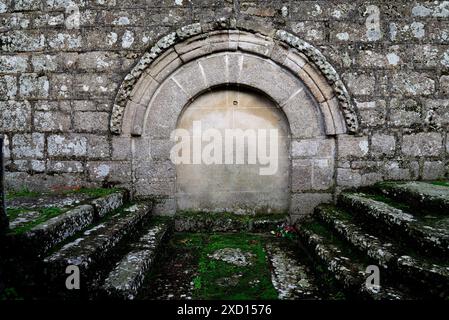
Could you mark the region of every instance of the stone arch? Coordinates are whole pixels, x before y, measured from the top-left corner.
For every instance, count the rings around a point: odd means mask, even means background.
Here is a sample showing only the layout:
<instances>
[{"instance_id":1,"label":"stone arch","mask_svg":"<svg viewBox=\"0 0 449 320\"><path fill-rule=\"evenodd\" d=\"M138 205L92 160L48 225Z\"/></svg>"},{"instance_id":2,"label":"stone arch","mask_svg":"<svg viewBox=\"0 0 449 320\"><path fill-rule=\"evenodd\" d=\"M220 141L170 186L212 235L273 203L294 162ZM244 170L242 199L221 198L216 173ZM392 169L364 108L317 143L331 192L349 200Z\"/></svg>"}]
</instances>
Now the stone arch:
<instances>
[{"instance_id":1,"label":"stone arch","mask_svg":"<svg viewBox=\"0 0 449 320\"><path fill-rule=\"evenodd\" d=\"M174 143L169 139L184 108L192 103L199 96L216 87L239 86L264 94L283 112L289 125L291 139L289 149L291 161L290 194L290 213L295 214L307 214L315 203L331 200L335 181L335 135L358 132L358 120L345 86L336 72L319 51L291 34L280 30L271 35L265 35L248 31L195 24L180 29L162 39L146 53L123 82L116 97L110 124L111 131L132 145L131 169L133 173L132 190L135 196L157 196L163 198L160 212L173 213L177 210L176 193L176 166L169 160L169 152Z\"/></svg>"},{"instance_id":2,"label":"stone arch","mask_svg":"<svg viewBox=\"0 0 449 320\"><path fill-rule=\"evenodd\" d=\"M278 65L282 69L289 72L291 77L302 81L319 104L325 126L325 134L332 135L347 133L354 133L358 131L358 120L351 100L344 84L336 71L327 61L320 51L297 37L283 30L276 30L273 36L234 29L221 30L224 26L220 24L197 24L183 27L159 40L141 59L133 69L125 78L116 96L111 117L110 128L112 133L121 134L141 135L143 127L134 122L142 119L142 110L147 108L154 94L160 89L160 85L176 71L190 62L222 52L241 52L256 56L270 63ZM132 119L133 126L129 128L129 119ZM228 65L227 71L236 66Z\"/></svg>"}]
</instances>

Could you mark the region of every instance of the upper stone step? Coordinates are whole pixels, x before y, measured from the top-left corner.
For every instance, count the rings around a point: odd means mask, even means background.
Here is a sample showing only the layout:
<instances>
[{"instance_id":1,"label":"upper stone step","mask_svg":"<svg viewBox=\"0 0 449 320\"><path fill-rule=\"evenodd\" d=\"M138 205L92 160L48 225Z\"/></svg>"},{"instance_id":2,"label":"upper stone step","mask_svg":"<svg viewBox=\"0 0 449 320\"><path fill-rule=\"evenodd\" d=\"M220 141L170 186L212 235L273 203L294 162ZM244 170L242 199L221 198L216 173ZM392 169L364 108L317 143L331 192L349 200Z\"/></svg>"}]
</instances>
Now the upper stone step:
<instances>
[{"instance_id":1,"label":"upper stone step","mask_svg":"<svg viewBox=\"0 0 449 320\"><path fill-rule=\"evenodd\" d=\"M172 223L170 220L159 218L150 225L139 240L130 245L130 250L114 267L105 280L101 288L101 293L109 297L121 299L127 299L131 300L136 297L150 270L153 266L157 255L160 250L162 240L168 232Z\"/></svg>"},{"instance_id":2,"label":"upper stone step","mask_svg":"<svg viewBox=\"0 0 449 320\"><path fill-rule=\"evenodd\" d=\"M19 246L27 249L33 254L37 256L43 256L53 248L67 239L73 236L104 216L122 206L127 197L127 191L121 190L101 197L86 201L82 204L74 207L54 217L40 223L22 233L11 233L11 242L13 246Z\"/></svg>"},{"instance_id":3,"label":"upper stone step","mask_svg":"<svg viewBox=\"0 0 449 320\"><path fill-rule=\"evenodd\" d=\"M104 222L99 224L84 232L79 238L64 245L64 246L43 260L46 268L46 274L49 281L61 280L59 279L65 275L65 271L68 266L74 265L79 267L82 283L98 280L100 268L105 267L110 264L114 256L113 252L123 241L130 237L141 228L142 225L147 222L151 214L151 204L143 203L130 206L117 213ZM60 285L64 284L63 280Z\"/></svg>"},{"instance_id":4,"label":"upper stone step","mask_svg":"<svg viewBox=\"0 0 449 320\"><path fill-rule=\"evenodd\" d=\"M375 188L386 196L399 201L404 202L422 211L429 212L436 214L449 215L449 186L436 184L437 183L417 182L408 182L404 183L390 182L384 182L376 185Z\"/></svg>"},{"instance_id":5,"label":"upper stone step","mask_svg":"<svg viewBox=\"0 0 449 320\"><path fill-rule=\"evenodd\" d=\"M372 221L380 222L389 230L402 239L404 239L416 245L423 251L427 253L432 252L449 253L449 222L447 217L426 216L414 215L408 212L404 211L385 202L373 199L369 195L362 193L344 193L339 196L339 203L350 212L355 215L361 214L367 217Z\"/></svg>"},{"instance_id":6,"label":"upper stone step","mask_svg":"<svg viewBox=\"0 0 449 320\"><path fill-rule=\"evenodd\" d=\"M449 259L435 259L421 256L409 248L401 244L366 227L353 216L330 205L321 205L315 209L314 215L321 221L333 229L350 244L376 261L396 278L401 278L407 283L411 283L414 287L418 288L419 293L430 292L435 296L444 298L449 296Z\"/></svg>"},{"instance_id":7,"label":"upper stone step","mask_svg":"<svg viewBox=\"0 0 449 320\"><path fill-rule=\"evenodd\" d=\"M366 271L369 266L374 264L371 260L357 252L348 248L347 244L341 241L337 234L333 233L331 229L315 221L303 223L298 230L298 234L301 241L332 273L336 280L347 290L357 297L379 300L395 300L407 298L405 294L396 289L386 286L377 287L371 286L366 286L368 275Z\"/></svg>"}]
</instances>

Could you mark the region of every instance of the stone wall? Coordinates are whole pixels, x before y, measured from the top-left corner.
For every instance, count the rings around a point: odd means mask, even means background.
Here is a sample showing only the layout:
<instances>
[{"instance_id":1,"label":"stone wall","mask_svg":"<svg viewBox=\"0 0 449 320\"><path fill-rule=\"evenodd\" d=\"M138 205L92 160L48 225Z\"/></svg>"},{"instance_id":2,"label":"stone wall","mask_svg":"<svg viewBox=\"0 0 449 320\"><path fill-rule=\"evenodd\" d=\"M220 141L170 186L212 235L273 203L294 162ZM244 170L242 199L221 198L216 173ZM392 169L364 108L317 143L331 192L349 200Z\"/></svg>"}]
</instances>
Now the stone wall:
<instances>
[{"instance_id":1,"label":"stone wall","mask_svg":"<svg viewBox=\"0 0 449 320\"><path fill-rule=\"evenodd\" d=\"M5 136L5 153L7 157L7 182L10 187L35 189L100 184L129 186L134 172L129 159L129 144L110 133L109 122L114 101L120 84L146 51L163 36L183 26L198 22L232 18L241 29L258 29L264 34L276 29L287 30L312 44L324 54L341 76L355 105L360 124L360 132L355 135L342 135L337 137L336 185L343 188L370 184L382 180L435 179L446 177L449 170L448 158L449 90L449 1L411 1L407 0L335 1L156 0L0 0L0 130ZM314 203L322 200L319 194L298 201Z\"/></svg>"}]
</instances>

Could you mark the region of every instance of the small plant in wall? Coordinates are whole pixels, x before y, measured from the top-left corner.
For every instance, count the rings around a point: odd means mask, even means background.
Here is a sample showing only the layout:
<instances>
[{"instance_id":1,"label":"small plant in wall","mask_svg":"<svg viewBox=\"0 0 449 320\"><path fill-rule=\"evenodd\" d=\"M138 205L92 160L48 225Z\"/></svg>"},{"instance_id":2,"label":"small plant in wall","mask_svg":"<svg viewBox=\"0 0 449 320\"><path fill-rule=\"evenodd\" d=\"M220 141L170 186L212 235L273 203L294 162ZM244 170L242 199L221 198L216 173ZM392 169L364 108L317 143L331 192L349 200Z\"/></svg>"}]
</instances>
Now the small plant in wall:
<instances>
[{"instance_id":1,"label":"small plant in wall","mask_svg":"<svg viewBox=\"0 0 449 320\"><path fill-rule=\"evenodd\" d=\"M282 238L292 240L296 238L297 236L297 231L296 227L287 223L284 223L280 225L274 230L270 232L278 238Z\"/></svg>"}]
</instances>

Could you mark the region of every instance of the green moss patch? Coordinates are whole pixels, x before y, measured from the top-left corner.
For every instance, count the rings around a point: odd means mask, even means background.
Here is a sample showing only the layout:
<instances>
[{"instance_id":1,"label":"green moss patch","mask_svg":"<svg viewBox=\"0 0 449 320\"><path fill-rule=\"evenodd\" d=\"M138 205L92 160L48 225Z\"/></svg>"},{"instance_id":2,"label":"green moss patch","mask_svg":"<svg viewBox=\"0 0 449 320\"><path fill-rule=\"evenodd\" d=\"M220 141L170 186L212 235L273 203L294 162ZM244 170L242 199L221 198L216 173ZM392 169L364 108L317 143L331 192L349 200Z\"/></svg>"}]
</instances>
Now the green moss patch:
<instances>
[{"instance_id":1,"label":"green moss patch","mask_svg":"<svg viewBox=\"0 0 449 320\"><path fill-rule=\"evenodd\" d=\"M80 193L88 195L89 197L96 198L106 196L116 192L120 190L121 189L115 188L81 188L81 189L69 192L66 194L73 194Z\"/></svg>"},{"instance_id":2,"label":"green moss patch","mask_svg":"<svg viewBox=\"0 0 449 320\"><path fill-rule=\"evenodd\" d=\"M407 204L400 202L398 202L384 195L380 194L363 194L368 198L377 201L385 203L397 209L399 209L406 212L411 212L411 208Z\"/></svg>"},{"instance_id":3,"label":"green moss patch","mask_svg":"<svg viewBox=\"0 0 449 320\"><path fill-rule=\"evenodd\" d=\"M30 230L34 227L46 221L63 213L65 210L60 208L52 207L46 208L39 208L32 210L39 213L38 217L17 227L12 230L13 233L18 234L22 234ZM7 212L10 219L12 220L18 217L22 213L29 211L24 209L8 209Z\"/></svg>"},{"instance_id":4,"label":"green moss patch","mask_svg":"<svg viewBox=\"0 0 449 320\"><path fill-rule=\"evenodd\" d=\"M201 249L198 267L198 275L194 280L194 298L201 299L235 300L258 299L277 299L277 293L271 282L271 276L265 252L263 248L264 241L263 237L257 235L243 234L214 234L207 237L207 241ZM249 253L253 258L250 265L244 266L238 266L224 261L211 258L214 253L221 249L225 249L230 248L239 249L243 252ZM194 238L193 242L199 240Z\"/></svg>"},{"instance_id":5,"label":"green moss patch","mask_svg":"<svg viewBox=\"0 0 449 320\"><path fill-rule=\"evenodd\" d=\"M433 181L435 182L431 182L431 184L439 186L442 186L449 187L449 181Z\"/></svg>"},{"instance_id":6,"label":"green moss patch","mask_svg":"<svg viewBox=\"0 0 449 320\"><path fill-rule=\"evenodd\" d=\"M26 189L19 191L10 192L7 194L7 198L10 202L15 201L15 205L7 209L7 214L11 222L19 218L29 219L29 221L25 221L12 229L12 233L20 234L25 233L37 225L38 225L69 210L79 204L85 203L93 199L106 196L116 192L120 189L88 188L80 188L82 189L59 192L44 193L32 192ZM79 199L78 203L70 205L65 205L62 201L66 197L72 196L78 194L82 194L87 196L78 197ZM26 217L26 212L37 212L36 215Z\"/></svg>"},{"instance_id":7,"label":"green moss patch","mask_svg":"<svg viewBox=\"0 0 449 320\"><path fill-rule=\"evenodd\" d=\"M67 196L75 194L85 194L92 198L96 198L108 195L120 190L116 188L82 188L73 190L69 190L49 192L38 192L30 191L26 188L18 191L8 191L6 195L6 199L9 200L21 198L35 198L43 196L62 195L67 195Z\"/></svg>"},{"instance_id":8,"label":"green moss patch","mask_svg":"<svg viewBox=\"0 0 449 320\"><path fill-rule=\"evenodd\" d=\"M270 300L278 298L278 294L271 282L271 275L269 263L264 249L265 241L269 240L264 236L246 233L175 233L169 242L163 256L149 276L140 299L184 299L189 298L203 300L258 300L263 299ZM227 262L221 259L216 259L211 255L223 249L237 249L242 253L250 257L250 264L242 266Z\"/></svg>"},{"instance_id":9,"label":"green moss patch","mask_svg":"<svg viewBox=\"0 0 449 320\"><path fill-rule=\"evenodd\" d=\"M42 193L29 191L28 189L21 189L23 190L13 191L8 191L6 194L6 199L9 200L19 198L33 198L38 197L43 194Z\"/></svg>"}]
</instances>

